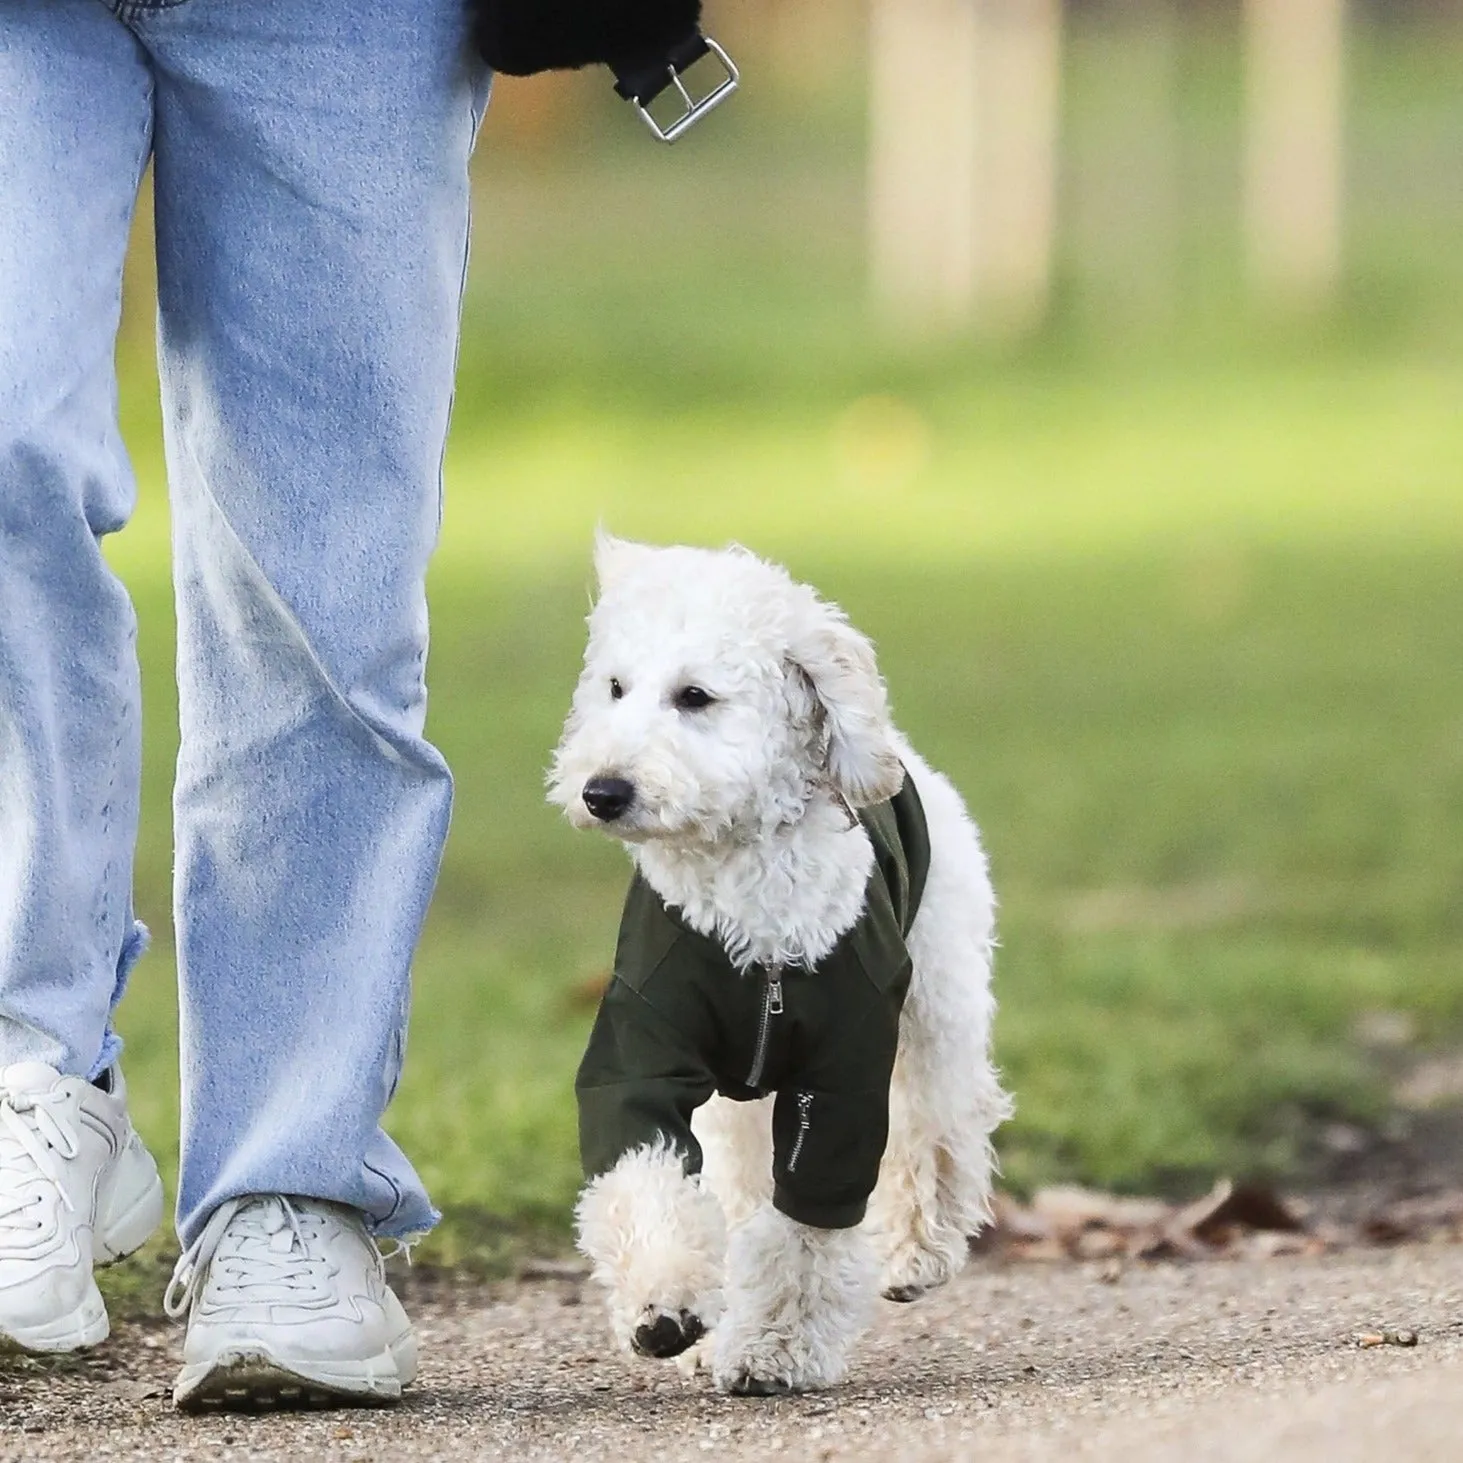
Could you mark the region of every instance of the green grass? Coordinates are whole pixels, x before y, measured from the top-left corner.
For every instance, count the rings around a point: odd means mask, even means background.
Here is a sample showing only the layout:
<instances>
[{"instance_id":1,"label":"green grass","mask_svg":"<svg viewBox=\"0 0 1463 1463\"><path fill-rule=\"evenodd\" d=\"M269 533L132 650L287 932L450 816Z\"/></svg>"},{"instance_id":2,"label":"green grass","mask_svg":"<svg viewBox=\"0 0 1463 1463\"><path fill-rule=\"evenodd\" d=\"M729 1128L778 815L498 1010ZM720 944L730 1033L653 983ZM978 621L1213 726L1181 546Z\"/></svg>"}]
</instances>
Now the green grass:
<instances>
[{"instance_id":1,"label":"green grass","mask_svg":"<svg viewBox=\"0 0 1463 1463\"><path fill-rule=\"evenodd\" d=\"M389 1119L448 1214L432 1253L493 1265L534 1237L561 1235L577 1178L571 1080L592 1011L584 992L608 966L627 865L614 847L568 830L542 802L542 774L578 668L594 524L659 540L744 541L813 580L877 640L902 726L960 784L985 831L1002 904L997 1050L1019 1108L999 1142L1009 1181L1022 1188L1056 1178L1184 1192L1223 1172L1300 1173L1318 1119L1382 1120L1386 1076L1353 1032L1368 1011L1407 1011L1424 1043L1457 1042L1463 1022L1463 361L1458 357L1460 192L1443 187L1463 113L1427 38L1361 48L1355 78L1358 198L1348 292L1334 313L1305 323L1258 320L1237 301L1233 240L1215 225L1232 191L1205 192L1235 142L1230 61L1185 84L1184 144L1203 193L1184 229L1183 310L1166 334L1127 334L1110 301L1071 272L1050 331L999 355L958 342L917 352L875 335L860 308L857 110L835 86L797 130L786 97L725 111L725 127L669 157L639 142L599 142L625 119L611 112L579 151L516 159L487 138L443 543L433 573L432 733L457 769L459 796L448 856L419 958L409 1064ZM122 1013L137 1120L162 1156L176 1162L175 1006L168 934L168 788L175 743L162 478L149 373L129 356L125 410L143 489L138 521L110 549L138 599L149 712L137 904L158 938ZM1103 96L1076 36L1072 126L1099 126Z\"/></svg>"},{"instance_id":2,"label":"green grass","mask_svg":"<svg viewBox=\"0 0 1463 1463\"><path fill-rule=\"evenodd\" d=\"M965 791L986 832L1003 904L998 1054L1021 1106L1000 1147L1014 1184L1071 1176L1128 1187L1192 1187L1217 1172L1292 1169L1309 1119L1335 1113L1373 1121L1386 1106L1380 1076L1351 1035L1358 1015L1379 1008L1413 1012L1426 1038L1445 1040L1463 1025L1463 838L1463 521L1458 490L1460 378L1341 363L1304 374L980 388L906 407L927 423L923 461L880 488L840 477L838 417L819 410L729 408L656 421L624 412L514 423L493 444L465 429L450 464L451 498L435 579L432 732L457 768L460 795L449 854L419 963L410 1063L390 1120L450 1215L438 1254L478 1252L482 1210L537 1225L561 1223L575 1184L571 1075L591 1014L582 988L607 967L625 869L616 849L565 828L541 801L541 774L577 670L593 523L667 539L746 539L813 579L877 639L903 726ZM140 600L151 740L138 904L165 934L171 652L154 501L115 553ZM123 1017L140 1122L165 1152L174 1131L171 992L166 943L140 972Z\"/></svg>"}]
</instances>

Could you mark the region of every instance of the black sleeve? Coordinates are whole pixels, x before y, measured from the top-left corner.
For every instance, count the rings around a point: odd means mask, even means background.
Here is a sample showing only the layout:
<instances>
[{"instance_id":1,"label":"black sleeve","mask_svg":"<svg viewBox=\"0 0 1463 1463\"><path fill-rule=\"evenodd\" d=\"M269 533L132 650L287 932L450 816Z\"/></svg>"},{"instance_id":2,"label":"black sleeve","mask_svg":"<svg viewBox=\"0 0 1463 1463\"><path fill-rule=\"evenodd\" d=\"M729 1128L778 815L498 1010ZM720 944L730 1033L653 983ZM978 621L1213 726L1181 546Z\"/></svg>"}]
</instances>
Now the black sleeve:
<instances>
[{"instance_id":1,"label":"black sleeve","mask_svg":"<svg viewBox=\"0 0 1463 1463\"><path fill-rule=\"evenodd\" d=\"M697 31L701 10L700 0L475 0L476 34L483 57L493 69L512 75L529 75L552 69L573 69L601 62L621 73L663 61Z\"/></svg>"},{"instance_id":2,"label":"black sleeve","mask_svg":"<svg viewBox=\"0 0 1463 1463\"><path fill-rule=\"evenodd\" d=\"M660 1138L667 1139L684 1155L685 1172L694 1173L701 1169L702 1153L690 1127L692 1112L710 1098L716 1084L705 1064L678 1031L641 996L619 979L612 981L600 1008L575 1084L578 1102L581 1158L586 1179L610 1170L625 1152Z\"/></svg>"},{"instance_id":3,"label":"black sleeve","mask_svg":"<svg viewBox=\"0 0 1463 1463\"><path fill-rule=\"evenodd\" d=\"M874 962L882 981L877 986L852 960L843 962L830 983L831 1010L818 1041L800 1065L796 1083L779 1091L774 1109L774 1207L796 1221L818 1228L845 1228L860 1224L877 1181L888 1134L889 1091L899 1038L900 1016L909 973L908 953L892 939L884 960Z\"/></svg>"}]
</instances>

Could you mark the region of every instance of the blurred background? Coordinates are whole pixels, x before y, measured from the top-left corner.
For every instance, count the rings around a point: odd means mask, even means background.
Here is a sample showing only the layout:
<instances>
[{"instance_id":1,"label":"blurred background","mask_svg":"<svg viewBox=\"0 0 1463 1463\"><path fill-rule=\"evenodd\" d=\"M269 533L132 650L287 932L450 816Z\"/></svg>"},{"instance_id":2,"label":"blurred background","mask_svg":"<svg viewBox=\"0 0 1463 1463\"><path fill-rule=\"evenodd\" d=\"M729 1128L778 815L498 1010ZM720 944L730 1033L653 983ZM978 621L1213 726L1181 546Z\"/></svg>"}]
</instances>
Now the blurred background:
<instances>
[{"instance_id":1,"label":"blurred background","mask_svg":"<svg viewBox=\"0 0 1463 1463\"><path fill-rule=\"evenodd\" d=\"M571 1077L610 958L628 866L610 843L570 832L542 801L542 775L579 666L594 526L653 540L746 543L814 582L876 639L901 725L963 789L985 832L1003 908L997 1051L1020 1110L998 1143L1013 1190L1068 1178L1121 1189L1188 1193L1227 1173L1315 1186L1365 1176L1371 1163L1462 1167L1463 981L1463 0L709 0L708 26L743 66L743 92L671 150L656 144L600 73L500 82L475 159L475 229L442 547L435 566L431 730L459 777L454 833L420 958L407 1074L389 1118L448 1214L433 1253L488 1264L528 1235L561 1235L577 1180ZM149 736L137 904L157 938L122 1013L138 1122L159 1153L176 1155L175 1002L170 952L168 787L177 739L145 200L119 347L125 424L142 486L137 522L108 547L140 606Z\"/></svg>"}]
</instances>

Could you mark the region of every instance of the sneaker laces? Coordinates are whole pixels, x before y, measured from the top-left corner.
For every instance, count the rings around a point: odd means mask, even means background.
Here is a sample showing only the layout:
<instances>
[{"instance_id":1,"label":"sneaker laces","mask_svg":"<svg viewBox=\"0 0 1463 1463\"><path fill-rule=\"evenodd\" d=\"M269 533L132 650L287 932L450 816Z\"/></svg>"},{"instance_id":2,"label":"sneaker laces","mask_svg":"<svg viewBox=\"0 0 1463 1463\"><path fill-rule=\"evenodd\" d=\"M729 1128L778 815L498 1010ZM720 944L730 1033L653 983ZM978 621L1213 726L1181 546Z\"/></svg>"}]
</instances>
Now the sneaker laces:
<instances>
[{"instance_id":1,"label":"sneaker laces","mask_svg":"<svg viewBox=\"0 0 1463 1463\"><path fill-rule=\"evenodd\" d=\"M215 1210L198 1239L180 1256L162 1302L167 1316L177 1319L188 1310L204 1277L212 1271L215 1284L221 1291L243 1292L263 1288L318 1294L322 1271L328 1269L327 1259L311 1250L311 1241L318 1238L323 1217L299 1208L285 1195L268 1195L229 1200Z\"/></svg>"},{"instance_id":2,"label":"sneaker laces","mask_svg":"<svg viewBox=\"0 0 1463 1463\"><path fill-rule=\"evenodd\" d=\"M75 1101L66 1091L35 1092L0 1090L0 1229L21 1227L13 1221L43 1197L34 1184L38 1175L50 1183L69 1212L75 1208L64 1183L60 1165L79 1156L80 1138L74 1122L65 1110Z\"/></svg>"}]
</instances>

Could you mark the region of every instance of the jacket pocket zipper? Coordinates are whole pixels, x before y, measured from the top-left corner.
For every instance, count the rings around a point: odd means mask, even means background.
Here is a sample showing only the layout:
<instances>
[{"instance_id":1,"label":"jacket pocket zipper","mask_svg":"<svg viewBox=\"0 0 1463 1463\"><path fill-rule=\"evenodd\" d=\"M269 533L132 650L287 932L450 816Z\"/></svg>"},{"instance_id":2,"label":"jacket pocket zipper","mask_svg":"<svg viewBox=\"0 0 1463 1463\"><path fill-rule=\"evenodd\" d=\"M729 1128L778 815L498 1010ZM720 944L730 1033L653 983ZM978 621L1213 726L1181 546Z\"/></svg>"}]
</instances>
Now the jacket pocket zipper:
<instances>
[{"instance_id":1,"label":"jacket pocket zipper","mask_svg":"<svg viewBox=\"0 0 1463 1463\"><path fill-rule=\"evenodd\" d=\"M768 971L758 1035L751 1068L746 1085L754 1090L759 1087L765 1066L770 1037L772 1018L783 1013L782 966L775 966Z\"/></svg>"},{"instance_id":2,"label":"jacket pocket zipper","mask_svg":"<svg viewBox=\"0 0 1463 1463\"><path fill-rule=\"evenodd\" d=\"M810 1112L814 1095L810 1092L803 1092L798 1095L799 1124L793 1147L788 1159L787 1170L789 1174L795 1171L810 1125Z\"/></svg>"}]
</instances>

